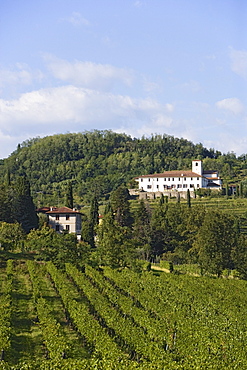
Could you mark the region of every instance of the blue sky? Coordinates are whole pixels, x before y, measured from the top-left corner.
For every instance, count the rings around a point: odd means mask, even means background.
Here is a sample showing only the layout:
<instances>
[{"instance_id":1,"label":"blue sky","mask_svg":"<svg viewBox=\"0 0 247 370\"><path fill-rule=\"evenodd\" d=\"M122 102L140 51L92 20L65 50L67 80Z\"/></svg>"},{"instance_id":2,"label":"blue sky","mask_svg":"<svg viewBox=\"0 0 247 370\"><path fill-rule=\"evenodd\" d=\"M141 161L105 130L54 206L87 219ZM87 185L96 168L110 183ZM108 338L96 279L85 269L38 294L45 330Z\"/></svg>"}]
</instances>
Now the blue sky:
<instances>
[{"instance_id":1,"label":"blue sky","mask_svg":"<svg viewBox=\"0 0 247 370\"><path fill-rule=\"evenodd\" d=\"M247 0L241 0L34 0L2 0L0 4L0 158L5 158L23 141L37 136L41 137L58 133L77 132L96 129L110 129L116 132L124 132L134 137L148 136L152 134L166 134L184 138L224 152L247 153Z\"/></svg>"}]
</instances>

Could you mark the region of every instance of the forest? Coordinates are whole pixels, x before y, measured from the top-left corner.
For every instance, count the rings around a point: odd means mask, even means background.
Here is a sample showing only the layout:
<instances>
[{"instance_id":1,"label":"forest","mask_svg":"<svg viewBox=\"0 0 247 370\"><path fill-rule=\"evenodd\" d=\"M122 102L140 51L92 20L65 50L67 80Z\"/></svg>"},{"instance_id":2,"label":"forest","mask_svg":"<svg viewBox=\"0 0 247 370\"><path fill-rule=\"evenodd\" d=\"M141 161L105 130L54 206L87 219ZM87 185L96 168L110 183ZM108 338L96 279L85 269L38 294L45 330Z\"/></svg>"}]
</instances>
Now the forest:
<instances>
[{"instance_id":1,"label":"forest","mask_svg":"<svg viewBox=\"0 0 247 370\"><path fill-rule=\"evenodd\" d=\"M245 179L247 172L247 159L244 154L238 157L233 153L224 154L214 149L207 149L201 144L196 144L184 139L166 135L154 135L148 138L144 137L137 139L124 134L120 134L109 131L96 131L71 134L62 134L40 138L34 138L19 144L16 150L6 159L0 161L0 183L5 181L6 173L9 173L10 181L14 181L17 176L26 176L30 183L31 194L37 207L49 204L57 207L65 203L67 182L72 181L76 208L89 203L93 194L102 199L107 199L112 191L124 183L129 188L136 187L135 177L144 174L149 174L161 172L168 170L191 170L191 159L203 159L204 170L218 170L225 183L238 183L242 182L244 194L247 195L247 183Z\"/></svg>"},{"instance_id":2,"label":"forest","mask_svg":"<svg viewBox=\"0 0 247 370\"><path fill-rule=\"evenodd\" d=\"M164 259L175 264L195 263L200 267L202 275L206 272L220 276L224 270L236 270L241 278L246 278L247 273L246 236L246 222L245 205L241 205L241 216L228 209L224 210L214 208L208 209L204 204L206 195L211 199L215 195L219 206L219 198L228 198L228 189L224 194L203 194L199 191L197 195L204 202L191 204L189 194L185 203L162 197L153 203L130 199L128 188L136 186L135 177L143 173L152 173L175 169L190 169L192 159L203 159L204 169L218 169L227 189L232 182L241 184L241 192L233 196L245 200L247 189L246 183L247 160L244 155L237 158L233 153L223 154L213 149L208 150L199 144L165 135L156 135L149 138L134 139L129 136L108 131L94 131L77 134L67 134L31 139L19 145L15 152L0 164L0 223L1 229L0 236L1 250L7 252L21 251L34 253L34 258L41 260L52 260L57 266L62 267L66 260L76 264L79 255L82 265L89 262L94 266L107 265L113 268L131 267L136 270L143 268L138 265L140 260L153 261ZM68 234L58 235L46 225L46 219L36 215L35 208L43 206L61 206L59 205L80 208L83 214L82 227L82 240L79 244L73 236ZM98 214L103 212L103 221L99 224Z\"/></svg>"}]
</instances>

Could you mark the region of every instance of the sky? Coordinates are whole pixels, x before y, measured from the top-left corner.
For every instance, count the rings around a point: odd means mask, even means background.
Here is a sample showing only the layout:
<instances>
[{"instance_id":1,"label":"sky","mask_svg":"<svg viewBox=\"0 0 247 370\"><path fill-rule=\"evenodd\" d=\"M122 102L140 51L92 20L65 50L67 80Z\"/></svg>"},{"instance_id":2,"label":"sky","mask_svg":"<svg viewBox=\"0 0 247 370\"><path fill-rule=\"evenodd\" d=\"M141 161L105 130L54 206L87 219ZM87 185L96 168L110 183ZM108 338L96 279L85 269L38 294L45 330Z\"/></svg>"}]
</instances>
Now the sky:
<instances>
[{"instance_id":1,"label":"sky","mask_svg":"<svg viewBox=\"0 0 247 370\"><path fill-rule=\"evenodd\" d=\"M224 153L231 152L240 155L247 153L247 0L34 0L1 0L0 5L0 158L6 158L15 150L18 144L31 138L71 132L82 132L97 129L124 133L136 137L164 134L186 139Z\"/></svg>"}]
</instances>

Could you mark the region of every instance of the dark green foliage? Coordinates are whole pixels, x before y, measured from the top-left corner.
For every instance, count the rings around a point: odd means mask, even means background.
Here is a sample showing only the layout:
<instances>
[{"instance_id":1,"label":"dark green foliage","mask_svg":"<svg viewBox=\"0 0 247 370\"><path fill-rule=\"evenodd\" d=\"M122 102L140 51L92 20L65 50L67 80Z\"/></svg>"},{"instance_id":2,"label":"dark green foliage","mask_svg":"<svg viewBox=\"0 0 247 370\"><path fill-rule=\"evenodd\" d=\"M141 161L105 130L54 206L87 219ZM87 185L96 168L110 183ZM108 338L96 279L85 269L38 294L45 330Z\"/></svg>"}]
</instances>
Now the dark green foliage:
<instances>
[{"instance_id":1,"label":"dark green foliage","mask_svg":"<svg viewBox=\"0 0 247 370\"><path fill-rule=\"evenodd\" d=\"M96 229L98 225L99 221L99 207L98 200L96 196L94 196L91 201L91 203L89 217L84 216L82 222L82 240L83 240L91 245L90 246L94 248L95 247L95 243Z\"/></svg>"},{"instance_id":2,"label":"dark green foliage","mask_svg":"<svg viewBox=\"0 0 247 370\"><path fill-rule=\"evenodd\" d=\"M115 220L117 221L120 226L130 226L132 223L132 217L130 212L130 208L129 201L130 198L128 190L125 186L121 186L111 193L111 195L110 200Z\"/></svg>"},{"instance_id":3,"label":"dark green foliage","mask_svg":"<svg viewBox=\"0 0 247 370\"><path fill-rule=\"evenodd\" d=\"M76 235L72 234L60 234L56 233L53 229L48 226L43 226L42 228L37 230L33 230L28 234L26 239L25 246L26 250L29 251L36 252L36 258L40 260L51 261L58 267L64 267L65 262L70 262L80 266L87 262L90 255L89 246L85 243L81 242L77 242Z\"/></svg>"},{"instance_id":4,"label":"dark green foliage","mask_svg":"<svg viewBox=\"0 0 247 370\"><path fill-rule=\"evenodd\" d=\"M38 218L36 214L35 207L32 198L30 194L30 185L28 180L24 177L19 177L16 182L15 189L16 195L13 201L13 209L14 219L19 223L20 223L24 231L28 233L32 229L38 229Z\"/></svg>"},{"instance_id":5,"label":"dark green foliage","mask_svg":"<svg viewBox=\"0 0 247 370\"><path fill-rule=\"evenodd\" d=\"M147 203L146 205L143 200L140 200L139 204L135 212L134 218L133 231L133 237L135 241L136 247L137 245L139 255L142 259L149 260L151 256L151 223L150 225L151 217L151 211Z\"/></svg>"},{"instance_id":6,"label":"dark green foliage","mask_svg":"<svg viewBox=\"0 0 247 370\"><path fill-rule=\"evenodd\" d=\"M198 232L193 247L197 254L198 261L202 269L206 271L220 276L223 270L232 267L231 253L233 248L237 245L237 234L236 229L234 226L234 218L214 209L213 211L207 211L205 215L203 223Z\"/></svg>"},{"instance_id":7,"label":"dark green foliage","mask_svg":"<svg viewBox=\"0 0 247 370\"><path fill-rule=\"evenodd\" d=\"M187 204L188 208L191 208L191 198L189 188L187 191Z\"/></svg>"},{"instance_id":8,"label":"dark green foliage","mask_svg":"<svg viewBox=\"0 0 247 370\"><path fill-rule=\"evenodd\" d=\"M67 186L66 197L65 206L69 208L73 209L73 192L72 183L70 180Z\"/></svg>"},{"instance_id":9,"label":"dark green foliage","mask_svg":"<svg viewBox=\"0 0 247 370\"><path fill-rule=\"evenodd\" d=\"M9 158L5 159L0 167L0 177L3 183L7 167L9 170L10 178L26 174L31 184L32 193L39 201L41 206L50 203L55 205L57 201L57 190L61 191L62 199L66 195L68 181L73 181L74 202L82 199L90 203L90 196L95 193L100 197L105 196L124 183L129 184L135 176L147 173L162 172L166 170L191 169L191 159L208 157L213 160L220 155L212 150L207 150L200 144L195 145L191 142L166 135L156 135L149 138L134 139L124 134L119 134L109 131L93 131L83 133L48 136L42 139L38 138L29 140L21 144L18 148ZM212 162L213 170L216 163Z\"/></svg>"},{"instance_id":10,"label":"dark green foliage","mask_svg":"<svg viewBox=\"0 0 247 370\"><path fill-rule=\"evenodd\" d=\"M0 188L0 221L2 221L10 223L17 222L21 225L25 232L29 232L30 230L38 227L38 218L35 211L35 207L30 192L30 185L28 180L24 177L18 177L14 183L8 186L3 184Z\"/></svg>"},{"instance_id":11,"label":"dark green foliage","mask_svg":"<svg viewBox=\"0 0 247 370\"><path fill-rule=\"evenodd\" d=\"M133 264L135 255L134 254L134 247L131 230L125 226L121 226L115 219L111 209L104 215L103 221L101 225L99 225L97 239L97 257L100 264L106 265L115 268L130 266Z\"/></svg>"}]
</instances>

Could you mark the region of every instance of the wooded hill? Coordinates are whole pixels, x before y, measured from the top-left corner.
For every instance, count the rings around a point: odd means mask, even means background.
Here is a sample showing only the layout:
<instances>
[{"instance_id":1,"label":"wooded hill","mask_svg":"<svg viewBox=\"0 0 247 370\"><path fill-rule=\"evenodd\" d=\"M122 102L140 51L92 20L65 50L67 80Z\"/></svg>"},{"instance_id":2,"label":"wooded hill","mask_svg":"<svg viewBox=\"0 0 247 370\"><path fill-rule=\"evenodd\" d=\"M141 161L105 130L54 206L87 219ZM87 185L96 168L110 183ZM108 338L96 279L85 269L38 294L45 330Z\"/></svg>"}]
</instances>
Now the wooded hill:
<instances>
[{"instance_id":1,"label":"wooded hill","mask_svg":"<svg viewBox=\"0 0 247 370\"><path fill-rule=\"evenodd\" d=\"M56 205L63 204L68 181L72 181L75 200L77 205L88 202L93 193L100 197L107 197L109 193L124 182L129 188L135 185L134 177L139 175L166 171L170 170L191 169L191 159L203 159L204 170L219 170L222 178L227 182L231 180L237 182L244 180L247 170L247 157L243 155L237 158L234 153L223 154L215 149L207 149L201 144L194 144L186 139L165 135L154 135L149 138L143 137L139 139L124 134L120 134L109 131L94 131L74 134L63 134L31 139L19 144L16 150L6 159L0 161L0 182L4 182L6 175L13 181L18 176L26 175L30 182L32 195L36 204L43 205L51 204Z\"/></svg>"}]
</instances>

